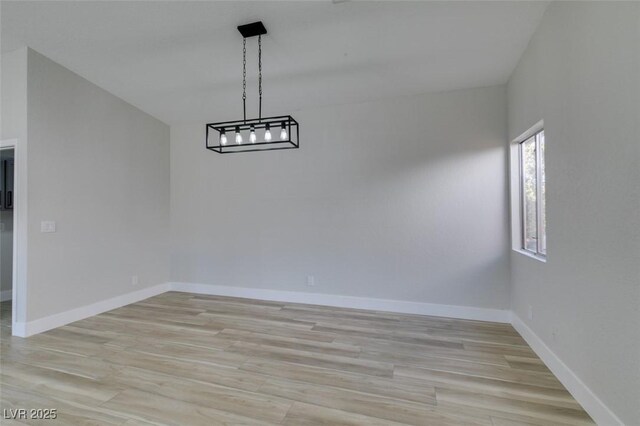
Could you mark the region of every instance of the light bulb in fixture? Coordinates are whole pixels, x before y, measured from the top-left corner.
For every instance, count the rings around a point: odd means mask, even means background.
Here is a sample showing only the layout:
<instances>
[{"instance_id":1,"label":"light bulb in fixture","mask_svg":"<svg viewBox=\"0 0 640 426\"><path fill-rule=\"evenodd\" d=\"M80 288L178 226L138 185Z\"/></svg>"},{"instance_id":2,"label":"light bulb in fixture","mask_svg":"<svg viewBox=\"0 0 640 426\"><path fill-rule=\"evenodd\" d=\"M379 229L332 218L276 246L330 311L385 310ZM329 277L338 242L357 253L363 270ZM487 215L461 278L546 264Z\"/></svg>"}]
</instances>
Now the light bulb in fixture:
<instances>
[{"instance_id":1,"label":"light bulb in fixture","mask_svg":"<svg viewBox=\"0 0 640 426\"><path fill-rule=\"evenodd\" d=\"M288 138L288 134L286 128L286 126L285 122L282 122L281 125L280 138L281 140L285 140Z\"/></svg>"},{"instance_id":2,"label":"light bulb in fixture","mask_svg":"<svg viewBox=\"0 0 640 426\"><path fill-rule=\"evenodd\" d=\"M237 144L241 144L243 140L243 139L238 126L236 126L235 131L235 140Z\"/></svg>"},{"instance_id":3,"label":"light bulb in fixture","mask_svg":"<svg viewBox=\"0 0 640 426\"><path fill-rule=\"evenodd\" d=\"M265 129L265 141L269 142L270 140L271 142L272 137L270 129L270 124L267 123Z\"/></svg>"},{"instance_id":4,"label":"light bulb in fixture","mask_svg":"<svg viewBox=\"0 0 640 426\"><path fill-rule=\"evenodd\" d=\"M257 138L256 139L255 128L253 125L250 128L250 134L249 138L251 143L255 143Z\"/></svg>"},{"instance_id":5,"label":"light bulb in fixture","mask_svg":"<svg viewBox=\"0 0 640 426\"><path fill-rule=\"evenodd\" d=\"M227 143L227 138L224 128L220 133L220 144L222 145L226 145Z\"/></svg>"}]
</instances>

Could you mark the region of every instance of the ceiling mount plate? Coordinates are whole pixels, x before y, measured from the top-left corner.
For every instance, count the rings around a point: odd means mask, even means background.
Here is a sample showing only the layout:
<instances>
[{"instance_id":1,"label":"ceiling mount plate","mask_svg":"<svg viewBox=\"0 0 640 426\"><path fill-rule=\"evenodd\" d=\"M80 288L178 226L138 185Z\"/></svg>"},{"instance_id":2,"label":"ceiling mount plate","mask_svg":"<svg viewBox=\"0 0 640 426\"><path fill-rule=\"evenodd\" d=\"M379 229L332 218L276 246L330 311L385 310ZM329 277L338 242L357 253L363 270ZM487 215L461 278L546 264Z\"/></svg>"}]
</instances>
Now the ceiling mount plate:
<instances>
[{"instance_id":1,"label":"ceiling mount plate","mask_svg":"<svg viewBox=\"0 0 640 426\"><path fill-rule=\"evenodd\" d=\"M251 23L247 24L238 26L237 28L244 38L247 38L255 36L263 35L267 33L267 31L262 21L258 21Z\"/></svg>"}]
</instances>

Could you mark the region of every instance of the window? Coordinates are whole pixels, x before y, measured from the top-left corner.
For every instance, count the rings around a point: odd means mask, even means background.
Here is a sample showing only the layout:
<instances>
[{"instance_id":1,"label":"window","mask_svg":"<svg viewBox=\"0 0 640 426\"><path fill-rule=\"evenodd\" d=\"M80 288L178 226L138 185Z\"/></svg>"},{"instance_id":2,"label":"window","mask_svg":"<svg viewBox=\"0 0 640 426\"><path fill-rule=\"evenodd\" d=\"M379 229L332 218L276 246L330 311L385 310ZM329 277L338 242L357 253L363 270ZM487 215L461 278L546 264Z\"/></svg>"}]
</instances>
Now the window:
<instances>
[{"instance_id":1,"label":"window","mask_svg":"<svg viewBox=\"0 0 640 426\"><path fill-rule=\"evenodd\" d=\"M539 257L546 257L546 225L545 202L545 166L544 161L545 141L544 130L540 130L518 143L519 162L520 212L520 222L519 249Z\"/></svg>"}]
</instances>

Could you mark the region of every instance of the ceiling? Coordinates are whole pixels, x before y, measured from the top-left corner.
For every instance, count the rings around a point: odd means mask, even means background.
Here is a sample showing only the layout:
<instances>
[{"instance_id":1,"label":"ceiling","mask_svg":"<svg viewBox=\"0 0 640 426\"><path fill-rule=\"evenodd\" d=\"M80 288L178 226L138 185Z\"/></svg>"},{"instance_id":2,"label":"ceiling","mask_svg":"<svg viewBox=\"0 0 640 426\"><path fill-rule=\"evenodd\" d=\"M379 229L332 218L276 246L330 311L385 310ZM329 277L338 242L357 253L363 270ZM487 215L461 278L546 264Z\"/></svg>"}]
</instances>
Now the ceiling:
<instances>
[{"instance_id":1,"label":"ceiling","mask_svg":"<svg viewBox=\"0 0 640 426\"><path fill-rule=\"evenodd\" d=\"M235 26L261 19L269 31L263 40L264 115L272 115L321 106L359 102L387 97L501 84L506 82L541 18L548 2L499 1L495 2L396 2L326 1L141 2L57 2L1 1L1 49L6 52L25 46L32 48L168 124L219 121L238 118L241 114L242 39ZM258 115L255 106L257 65L255 40L248 39L248 116Z\"/></svg>"}]
</instances>

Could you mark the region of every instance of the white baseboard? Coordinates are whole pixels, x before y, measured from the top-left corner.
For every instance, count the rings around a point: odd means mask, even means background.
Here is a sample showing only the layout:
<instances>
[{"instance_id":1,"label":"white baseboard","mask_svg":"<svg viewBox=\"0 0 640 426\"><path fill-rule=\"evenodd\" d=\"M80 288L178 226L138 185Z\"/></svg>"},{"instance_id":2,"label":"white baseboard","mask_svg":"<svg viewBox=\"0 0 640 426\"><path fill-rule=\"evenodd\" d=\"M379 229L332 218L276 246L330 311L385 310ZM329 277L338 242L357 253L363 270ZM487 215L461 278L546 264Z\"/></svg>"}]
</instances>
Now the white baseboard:
<instances>
[{"instance_id":1,"label":"white baseboard","mask_svg":"<svg viewBox=\"0 0 640 426\"><path fill-rule=\"evenodd\" d=\"M329 306L435 316L506 323L511 323L518 332L571 394L583 407L598 425L624 425L620 420L545 343L513 312L505 310L464 306L436 304L372 298L250 288L179 282L172 282L157 285L29 322L17 322L13 328L13 336L27 337L142 300L169 291L176 291L200 294L214 295ZM3 301L7 292L2 292Z\"/></svg>"},{"instance_id":2,"label":"white baseboard","mask_svg":"<svg viewBox=\"0 0 640 426\"><path fill-rule=\"evenodd\" d=\"M151 297L171 290L201 294L229 296L296 303L300 303L404 313L507 323L510 319L510 312L506 310L412 302L404 301L311 293L212 285L191 283L180 283L174 282L161 284L129 293L102 301L28 322L15 322L12 332L14 336L26 337L43 332Z\"/></svg>"},{"instance_id":3,"label":"white baseboard","mask_svg":"<svg viewBox=\"0 0 640 426\"><path fill-rule=\"evenodd\" d=\"M598 425L605 426L623 425L623 423L587 386L543 341L540 337L533 332L516 314L512 312L512 319L511 323L516 330L524 339L545 364Z\"/></svg>"},{"instance_id":4,"label":"white baseboard","mask_svg":"<svg viewBox=\"0 0 640 426\"><path fill-rule=\"evenodd\" d=\"M178 282L170 283L171 290L185 292L201 294L247 298L294 303L310 304L401 313L415 314L506 323L510 323L510 311L506 310L484 308L464 306L435 304L395 300L325 294L238 287Z\"/></svg>"},{"instance_id":5,"label":"white baseboard","mask_svg":"<svg viewBox=\"0 0 640 426\"><path fill-rule=\"evenodd\" d=\"M13 336L24 337L28 337L27 331L27 327L25 322L17 322L13 324L12 329L12 334Z\"/></svg>"},{"instance_id":6,"label":"white baseboard","mask_svg":"<svg viewBox=\"0 0 640 426\"><path fill-rule=\"evenodd\" d=\"M42 318L27 322L16 322L12 330L12 335L20 337L27 337L83 319L145 299L165 292L169 290L169 283L164 283L158 285L146 288L81 307Z\"/></svg>"},{"instance_id":7,"label":"white baseboard","mask_svg":"<svg viewBox=\"0 0 640 426\"><path fill-rule=\"evenodd\" d=\"M12 300L12 290L2 290L4 291L0 291L0 302L11 300Z\"/></svg>"}]
</instances>

